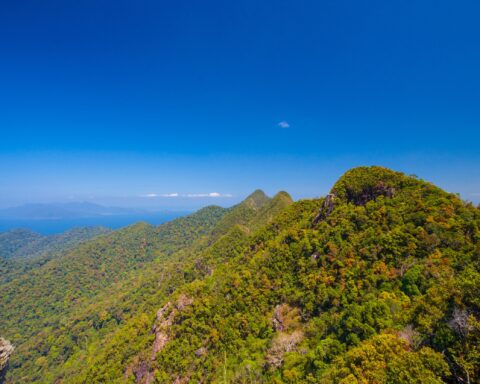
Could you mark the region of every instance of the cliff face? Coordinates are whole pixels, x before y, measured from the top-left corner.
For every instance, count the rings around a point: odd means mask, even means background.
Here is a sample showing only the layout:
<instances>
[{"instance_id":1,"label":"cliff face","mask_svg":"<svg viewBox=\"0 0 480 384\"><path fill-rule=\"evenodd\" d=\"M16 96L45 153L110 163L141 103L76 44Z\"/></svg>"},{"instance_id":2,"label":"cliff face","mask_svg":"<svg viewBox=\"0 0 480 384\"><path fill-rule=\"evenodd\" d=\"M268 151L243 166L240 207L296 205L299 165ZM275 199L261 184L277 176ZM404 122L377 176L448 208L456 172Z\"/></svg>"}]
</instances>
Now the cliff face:
<instances>
[{"instance_id":1,"label":"cliff face","mask_svg":"<svg viewBox=\"0 0 480 384\"><path fill-rule=\"evenodd\" d=\"M9 359L14 349L10 342L0 337L0 383L3 383L3 380L5 372L7 368Z\"/></svg>"}]
</instances>

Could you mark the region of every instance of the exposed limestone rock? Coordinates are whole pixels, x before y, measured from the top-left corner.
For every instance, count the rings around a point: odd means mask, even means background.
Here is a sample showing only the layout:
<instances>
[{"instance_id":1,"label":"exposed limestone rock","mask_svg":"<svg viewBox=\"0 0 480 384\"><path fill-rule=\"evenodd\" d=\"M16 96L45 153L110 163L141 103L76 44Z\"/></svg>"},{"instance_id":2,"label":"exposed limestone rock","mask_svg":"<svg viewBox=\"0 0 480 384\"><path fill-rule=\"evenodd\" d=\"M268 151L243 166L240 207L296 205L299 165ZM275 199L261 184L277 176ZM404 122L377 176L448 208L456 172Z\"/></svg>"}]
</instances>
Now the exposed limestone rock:
<instances>
[{"instance_id":1,"label":"exposed limestone rock","mask_svg":"<svg viewBox=\"0 0 480 384\"><path fill-rule=\"evenodd\" d=\"M473 328L469 321L469 314L466 310L455 308L451 319L448 324L451 329L459 335L465 338L468 334Z\"/></svg>"},{"instance_id":2,"label":"exposed limestone rock","mask_svg":"<svg viewBox=\"0 0 480 384\"><path fill-rule=\"evenodd\" d=\"M195 351L195 355L198 357L200 357L206 355L208 351L207 352L207 348L203 347L200 348Z\"/></svg>"},{"instance_id":3,"label":"exposed limestone rock","mask_svg":"<svg viewBox=\"0 0 480 384\"><path fill-rule=\"evenodd\" d=\"M285 303L275 306L272 321L275 331L277 332L272 341L271 347L268 351L266 359L268 365L277 368L281 366L283 362L283 357L285 353L294 350L296 346L303 338L303 333L301 330L301 320L300 311L298 308L294 308Z\"/></svg>"},{"instance_id":4,"label":"exposed limestone rock","mask_svg":"<svg viewBox=\"0 0 480 384\"><path fill-rule=\"evenodd\" d=\"M190 305L193 303L193 299L191 298L190 298L184 294L181 294L177 300L176 304L176 308L180 311L182 311L185 307Z\"/></svg>"},{"instance_id":5,"label":"exposed limestone rock","mask_svg":"<svg viewBox=\"0 0 480 384\"><path fill-rule=\"evenodd\" d=\"M4 377L8 364L9 359L14 350L14 348L10 342L0 337L0 382L3 382L2 378Z\"/></svg>"},{"instance_id":6,"label":"exposed limestone rock","mask_svg":"<svg viewBox=\"0 0 480 384\"><path fill-rule=\"evenodd\" d=\"M283 331L284 329L283 322L282 305L277 305L275 308L274 313L273 320L272 320L274 328L277 331Z\"/></svg>"},{"instance_id":7,"label":"exposed limestone rock","mask_svg":"<svg viewBox=\"0 0 480 384\"><path fill-rule=\"evenodd\" d=\"M368 186L364 188L360 191L355 191L351 189L347 189L347 200L357 205L364 205L370 201L375 200L378 196L383 196L391 198L395 195L395 188L390 186L384 185L383 183L379 183L373 186Z\"/></svg>"},{"instance_id":8,"label":"exposed limestone rock","mask_svg":"<svg viewBox=\"0 0 480 384\"><path fill-rule=\"evenodd\" d=\"M299 326L300 322L300 312L298 308L293 308L287 304L283 303L275 307L273 316L272 321L275 331L285 331L294 329Z\"/></svg>"},{"instance_id":9,"label":"exposed limestone rock","mask_svg":"<svg viewBox=\"0 0 480 384\"><path fill-rule=\"evenodd\" d=\"M322 220L326 220L324 219L333 211L335 195L333 194L328 194L325 199L323 204L313 222L315 224Z\"/></svg>"},{"instance_id":10,"label":"exposed limestone rock","mask_svg":"<svg viewBox=\"0 0 480 384\"><path fill-rule=\"evenodd\" d=\"M267 364L276 368L280 367L283 363L283 358L285 353L294 350L296 346L303 338L303 332L299 330L296 330L291 333L280 332L273 340L270 348L267 355Z\"/></svg>"},{"instance_id":11,"label":"exposed limestone rock","mask_svg":"<svg viewBox=\"0 0 480 384\"><path fill-rule=\"evenodd\" d=\"M189 377L183 377L177 376L179 377L176 377L173 383L174 384L187 384L189 381Z\"/></svg>"},{"instance_id":12,"label":"exposed limestone rock","mask_svg":"<svg viewBox=\"0 0 480 384\"><path fill-rule=\"evenodd\" d=\"M156 321L153 328L153 332L155 333L155 339L152 352L151 359L154 360L158 352L160 352L165 346L169 339L168 329L173 323L175 317L177 313L182 311L186 307L192 304L194 300L183 294L181 294L176 301L174 305L170 301L157 311Z\"/></svg>"},{"instance_id":13,"label":"exposed limestone rock","mask_svg":"<svg viewBox=\"0 0 480 384\"><path fill-rule=\"evenodd\" d=\"M154 382L155 374L154 363L157 355L166 345L170 339L169 328L173 325L176 315L193 303L193 299L182 293L174 303L168 302L156 312L156 319L151 331L155 334L155 338L149 360L147 356L138 355L130 366L125 372L125 378L133 374L137 384L150 384ZM179 383L189 382L181 378L176 378L174 382Z\"/></svg>"},{"instance_id":14,"label":"exposed limestone rock","mask_svg":"<svg viewBox=\"0 0 480 384\"><path fill-rule=\"evenodd\" d=\"M346 188L346 200L356 205L364 205L370 201L375 199L380 196L384 196L388 198L394 197L395 193L395 188L391 186L388 186L382 183L377 184L372 186L370 185L363 188L359 191L352 188ZM335 193L331 193L326 196L323 204L313 221L313 225L321 221L326 219L332 212L335 206L334 201L336 197Z\"/></svg>"},{"instance_id":15,"label":"exposed limestone rock","mask_svg":"<svg viewBox=\"0 0 480 384\"><path fill-rule=\"evenodd\" d=\"M210 266L206 264L204 260L200 259L197 259L195 263L195 268L200 271L204 273L205 275L210 276L213 274L213 270Z\"/></svg>"},{"instance_id":16,"label":"exposed limestone rock","mask_svg":"<svg viewBox=\"0 0 480 384\"><path fill-rule=\"evenodd\" d=\"M168 329L173 323L176 311L172 308L172 304L169 302L157 311L156 320L153 330L155 334L155 338L154 342L151 356L151 360L155 360L157 353L162 350L165 346L169 339L167 331Z\"/></svg>"},{"instance_id":17,"label":"exposed limestone rock","mask_svg":"<svg viewBox=\"0 0 480 384\"><path fill-rule=\"evenodd\" d=\"M154 380L154 375L152 371L151 372L150 367L147 361L140 361L138 364L133 367L132 372L134 374L135 378L135 382L139 384L151 384Z\"/></svg>"},{"instance_id":18,"label":"exposed limestone rock","mask_svg":"<svg viewBox=\"0 0 480 384\"><path fill-rule=\"evenodd\" d=\"M420 346L421 340L422 342L419 332L415 331L415 330L412 324L409 324L402 330L398 332L398 334L399 338L404 339L408 344L411 348L416 349Z\"/></svg>"}]
</instances>

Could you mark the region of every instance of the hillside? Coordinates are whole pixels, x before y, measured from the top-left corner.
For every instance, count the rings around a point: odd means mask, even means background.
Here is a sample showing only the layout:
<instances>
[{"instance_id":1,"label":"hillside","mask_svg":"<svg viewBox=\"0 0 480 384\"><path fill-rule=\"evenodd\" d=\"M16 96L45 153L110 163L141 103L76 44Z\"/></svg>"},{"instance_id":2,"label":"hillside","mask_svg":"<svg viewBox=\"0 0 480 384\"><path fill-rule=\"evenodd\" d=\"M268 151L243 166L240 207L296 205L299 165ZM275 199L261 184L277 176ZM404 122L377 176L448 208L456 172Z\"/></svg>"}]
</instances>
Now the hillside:
<instances>
[{"instance_id":1,"label":"hillside","mask_svg":"<svg viewBox=\"0 0 480 384\"><path fill-rule=\"evenodd\" d=\"M246 213L245 206L251 207L251 198L244 202L230 209L207 207L192 215L163 224L156 228L140 224L112 233L78 247L25 276L0 287L3 296L7 299L0 304L0 310L10 316L0 319L2 334L11 338L17 349L12 359L10 371L14 376L17 369L25 380L45 382L47 367L37 365L41 361L53 363L51 369L57 369L58 359L64 361L74 350L85 348L84 337L95 339L120 325L143 307L153 310L159 296L164 297L175 287L207 272L196 268L202 261L197 257L208 248L213 248L211 230L221 227L226 235L229 224L220 221L226 215L232 215L247 228L249 220L244 217ZM46 339L58 338L58 345L49 347L49 358L42 357ZM258 211L271 200L266 197L253 208ZM52 350L62 350L62 354L51 355ZM203 262L205 268L209 268L206 258ZM273 204L288 204L287 200ZM235 219L230 225L235 226Z\"/></svg>"},{"instance_id":2,"label":"hillside","mask_svg":"<svg viewBox=\"0 0 480 384\"><path fill-rule=\"evenodd\" d=\"M81 228L75 228L60 234L50 235L46 236L26 229L14 229L6 232L0 233L0 258L9 259L19 259L34 258L47 253L52 253L64 251L96 236L110 232L109 228L99 227L85 227Z\"/></svg>"},{"instance_id":3,"label":"hillside","mask_svg":"<svg viewBox=\"0 0 480 384\"><path fill-rule=\"evenodd\" d=\"M224 213L224 208L208 207L186 218L181 218L156 228L145 223L140 223L91 240L71 249L40 266L0 286L1 299L0 306L0 334L7 337L16 347L16 353L12 356L11 369L25 360L26 369L39 370L37 358L41 358L48 335L61 329L64 322L73 318L88 303L93 302L98 294L106 293L116 285L120 285L139 269L145 267L155 259L164 257L174 250L183 246L184 242L193 241L208 232L210 228ZM67 335L64 328L61 332L69 341L77 335ZM34 378L27 375L29 381L40 380L41 376ZM197 226L197 220L201 221L203 226Z\"/></svg>"},{"instance_id":4,"label":"hillside","mask_svg":"<svg viewBox=\"0 0 480 384\"><path fill-rule=\"evenodd\" d=\"M84 244L45 265L27 277L2 286L0 334L15 345L6 382L105 383L409 383L471 383L480 382L480 300L480 210L429 183L380 167L360 167L343 174L326 198L293 202L284 191L269 199L259 190L231 209L209 208L155 228L140 224Z\"/></svg>"},{"instance_id":5,"label":"hillside","mask_svg":"<svg viewBox=\"0 0 480 384\"><path fill-rule=\"evenodd\" d=\"M31 231L27 229L14 229L9 231L0 233L0 258L7 259L15 258L20 257L28 257L22 251L23 247L39 242L45 237L38 233Z\"/></svg>"},{"instance_id":6,"label":"hillside","mask_svg":"<svg viewBox=\"0 0 480 384\"><path fill-rule=\"evenodd\" d=\"M58 234L45 236L26 229L14 229L6 232L0 233L0 285L4 284L18 277L24 276L29 271L38 268L50 260L83 243L103 234L109 233L110 229L102 227L83 227L74 229Z\"/></svg>"},{"instance_id":7,"label":"hillside","mask_svg":"<svg viewBox=\"0 0 480 384\"><path fill-rule=\"evenodd\" d=\"M158 306L153 335L143 341L144 350L134 354L122 354L116 342L106 343L97 353L82 375L70 377L66 382L217 382L424 383L478 381L479 304L477 299L480 281L478 269L480 213L477 209L428 183L381 168L357 168L345 174L333 188L328 199L298 202L285 209L266 227L258 231L241 252L221 264L206 278L184 285Z\"/></svg>"}]
</instances>

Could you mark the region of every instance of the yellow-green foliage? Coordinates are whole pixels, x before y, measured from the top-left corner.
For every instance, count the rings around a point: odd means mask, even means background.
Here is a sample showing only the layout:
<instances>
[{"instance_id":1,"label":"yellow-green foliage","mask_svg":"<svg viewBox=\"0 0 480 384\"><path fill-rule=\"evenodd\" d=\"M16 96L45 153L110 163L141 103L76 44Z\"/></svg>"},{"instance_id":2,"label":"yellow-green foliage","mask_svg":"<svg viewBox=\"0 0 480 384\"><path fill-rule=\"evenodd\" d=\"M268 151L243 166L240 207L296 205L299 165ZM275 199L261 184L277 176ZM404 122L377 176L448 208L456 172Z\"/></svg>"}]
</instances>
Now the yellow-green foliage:
<instances>
[{"instance_id":1,"label":"yellow-green foliage","mask_svg":"<svg viewBox=\"0 0 480 384\"><path fill-rule=\"evenodd\" d=\"M24 346L8 377L11 382L21 376L29 382L90 383L141 383L147 372L155 383L187 382L192 383L435 383L480 382L480 350L480 271L480 210L426 182L381 167L361 167L348 172L333 186L333 209L319 221L314 220L324 205L324 199L301 201L291 204L288 196L282 193L272 200L264 199L260 193L211 221L210 229L184 245L177 230L146 247L149 262L135 259L143 243L139 240L151 230L145 227L132 238L119 232L117 240L102 245L106 256L124 236L131 239L124 263L131 266L130 273L120 273L108 287L98 287L97 293L81 303L78 312L67 310L62 321L56 320L55 305L45 313L57 327L30 318L37 342L23 337ZM168 341L152 358L156 311L161 308L170 308L171 321L161 329ZM12 297L31 304L34 287L30 286L17 295L10 290ZM66 274L61 287L76 287ZM162 248L172 235L176 249ZM13 321L2 322L11 329L26 330L16 326ZM15 315L21 311L11 304L6 309Z\"/></svg>"}]
</instances>

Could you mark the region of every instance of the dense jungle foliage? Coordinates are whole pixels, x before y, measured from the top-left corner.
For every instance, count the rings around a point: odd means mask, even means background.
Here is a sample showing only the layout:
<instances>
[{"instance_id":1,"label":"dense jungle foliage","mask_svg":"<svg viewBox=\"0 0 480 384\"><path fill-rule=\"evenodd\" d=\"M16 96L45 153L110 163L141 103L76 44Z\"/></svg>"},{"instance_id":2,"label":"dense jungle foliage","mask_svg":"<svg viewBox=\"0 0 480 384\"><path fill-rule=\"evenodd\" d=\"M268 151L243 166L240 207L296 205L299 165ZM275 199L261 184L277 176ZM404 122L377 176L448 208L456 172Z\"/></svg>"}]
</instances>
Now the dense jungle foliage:
<instances>
[{"instance_id":1,"label":"dense jungle foliage","mask_svg":"<svg viewBox=\"0 0 480 384\"><path fill-rule=\"evenodd\" d=\"M21 277L0 286L0 334L16 346L5 381L11 383L365 383L480 383L480 210L429 183L380 167L361 167L350 170L338 180L326 198L294 202L283 191L270 200L260 190L232 209L208 207L193 215L154 228L142 223L89 241Z\"/></svg>"},{"instance_id":2,"label":"dense jungle foliage","mask_svg":"<svg viewBox=\"0 0 480 384\"><path fill-rule=\"evenodd\" d=\"M42 235L27 229L14 229L6 232L0 233L0 285L31 270L39 267L58 255L100 235L109 233L111 230L104 227L97 226L95 227L81 227L72 229L60 234Z\"/></svg>"}]
</instances>

